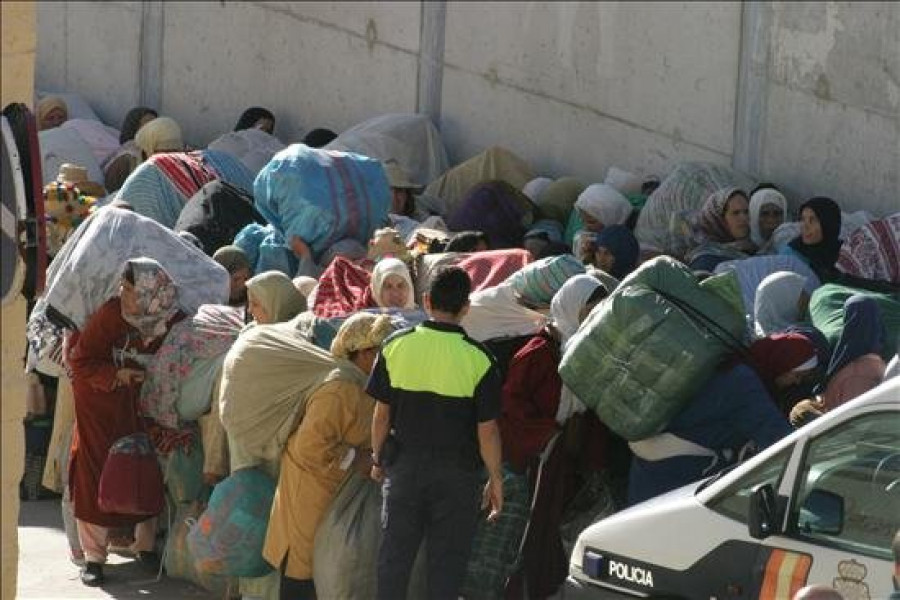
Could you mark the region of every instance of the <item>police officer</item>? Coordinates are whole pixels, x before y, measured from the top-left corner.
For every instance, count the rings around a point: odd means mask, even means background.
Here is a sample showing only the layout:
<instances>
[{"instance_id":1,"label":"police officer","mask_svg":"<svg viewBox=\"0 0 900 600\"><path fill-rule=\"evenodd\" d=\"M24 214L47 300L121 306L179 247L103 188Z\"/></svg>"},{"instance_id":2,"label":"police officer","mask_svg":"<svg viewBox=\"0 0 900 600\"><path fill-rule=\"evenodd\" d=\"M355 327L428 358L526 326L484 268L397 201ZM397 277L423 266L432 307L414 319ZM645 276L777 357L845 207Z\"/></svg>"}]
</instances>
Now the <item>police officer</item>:
<instances>
[{"instance_id":1,"label":"police officer","mask_svg":"<svg viewBox=\"0 0 900 600\"><path fill-rule=\"evenodd\" d=\"M405 599L412 566L423 538L427 540L427 574L428 598L455 599L464 578L479 513L479 499L483 510L490 505L489 521L497 519L502 507L501 446L496 420L500 412L501 375L492 355L477 342L469 338L459 323L469 308L470 279L464 270L451 266L436 273L422 301L430 319L415 327L398 332L383 342L366 390L377 401L372 424L373 461L372 478L383 482L383 537L378 556L377 598L385 600ZM483 493L479 493L483 465L489 477Z\"/></svg>"}]
</instances>

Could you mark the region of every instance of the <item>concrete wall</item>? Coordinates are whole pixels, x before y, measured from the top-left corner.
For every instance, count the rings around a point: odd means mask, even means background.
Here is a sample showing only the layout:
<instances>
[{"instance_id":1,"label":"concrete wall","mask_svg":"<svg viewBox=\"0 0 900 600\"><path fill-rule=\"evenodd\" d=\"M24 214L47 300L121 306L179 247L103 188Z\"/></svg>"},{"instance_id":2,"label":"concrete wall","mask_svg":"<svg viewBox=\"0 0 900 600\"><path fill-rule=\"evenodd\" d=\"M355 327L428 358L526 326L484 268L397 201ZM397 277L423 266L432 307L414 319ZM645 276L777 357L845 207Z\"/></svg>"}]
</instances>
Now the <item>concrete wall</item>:
<instances>
[{"instance_id":1,"label":"concrete wall","mask_svg":"<svg viewBox=\"0 0 900 600\"><path fill-rule=\"evenodd\" d=\"M2 536L0 575L0 598L12 600L16 595L18 558L19 552L17 533L19 506L18 485L23 473L24 457L24 432L22 421L25 415L25 382L23 366L26 302L21 295L10 304L2 307L0 362L0 437L2 441L2 474L0 478L0 497ZM36 33L35 5L31 2L1 2L0 7L2 54L0 96L0 105L4 106L13 102L22 102L31 105L34 76Z\"/></svg>"},{"instance_id":2,"label":"concrete wall","mask_svg":"<svg viewBox=\"0 0 900 600\"><path fill-rule=\"evenodd\" d=\"M107 121L117 124L130 106L147 99L182 123L189 141L202 145L232 126L242 109L255 103L271 107L278 116L277 135L290 142L317 125L339 130L382 112L419 111L438 116L451 159L458 162L492 144L505 145L529 160L539 172L553 176L573 174L594 182L613 164L647 175L662 175L678 161L698 159L730 163L780 184L799 198L826 191L847 205L884 213L900 206L900 3L508 2L378 2L219 2L43 3L38 7L40 38L37 76L39 88L63 88L83 94Z\"/></svg>"}]
</instances>

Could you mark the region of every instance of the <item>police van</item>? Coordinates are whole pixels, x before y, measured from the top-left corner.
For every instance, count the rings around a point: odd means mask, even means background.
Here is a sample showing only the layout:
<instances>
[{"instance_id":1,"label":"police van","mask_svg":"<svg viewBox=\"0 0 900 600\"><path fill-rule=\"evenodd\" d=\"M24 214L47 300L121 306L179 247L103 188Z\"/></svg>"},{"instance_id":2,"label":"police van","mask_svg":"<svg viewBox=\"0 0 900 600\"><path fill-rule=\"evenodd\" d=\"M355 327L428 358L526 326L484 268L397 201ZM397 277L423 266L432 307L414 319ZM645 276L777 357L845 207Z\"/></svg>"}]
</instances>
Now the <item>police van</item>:
<instances>
[{"instance_id":1,"label":"police van","mask_svg":"<svg viewBox=\"0 0 900 600\"><path fill-rule=\"evenodd\" d=\"M637 597L707 599L789 599L798 589L811 584L831 585L847 599L887 599L893 590L892 539L900 527L900 378L893 378L871 391L808 424L745 463L702 482L694 483L630 508L598 522L581 533L573 552L564 596L566 600Z\"/></svg>"}]
</instances>

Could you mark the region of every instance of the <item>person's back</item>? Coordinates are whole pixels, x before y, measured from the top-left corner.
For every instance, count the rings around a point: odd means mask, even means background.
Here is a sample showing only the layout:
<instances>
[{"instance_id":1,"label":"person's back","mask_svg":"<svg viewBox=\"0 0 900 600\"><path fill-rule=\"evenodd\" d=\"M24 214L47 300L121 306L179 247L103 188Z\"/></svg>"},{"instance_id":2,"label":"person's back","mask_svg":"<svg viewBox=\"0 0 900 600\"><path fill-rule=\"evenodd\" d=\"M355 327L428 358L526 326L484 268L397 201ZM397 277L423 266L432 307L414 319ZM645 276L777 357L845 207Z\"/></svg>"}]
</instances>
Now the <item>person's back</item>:
<instances>
[{"instance_id":1,"label":"person's back","mask_svg":"<svg viewBox=\"0 0 900 600\"><path fill-rule=\"evenodd\" d=\"M384 341L366 391L377 400L372 428L374 479L384 478L383 538L378 561L378 598L405 598L412 565L423 538L427 540L428 597L433 598L456 598L463 580L478 515L482 459L490 476L485 493L492 505L491 519L497 518L502 502L502 476L500 470L500 440L496 422L500 409L501 376L493 358L481 345L467 337L459 322L467 309L471 283L466 272L456 267L437 272L423 301L431 319L416 327L397 333Z\"/></svg>"}]
</instances>

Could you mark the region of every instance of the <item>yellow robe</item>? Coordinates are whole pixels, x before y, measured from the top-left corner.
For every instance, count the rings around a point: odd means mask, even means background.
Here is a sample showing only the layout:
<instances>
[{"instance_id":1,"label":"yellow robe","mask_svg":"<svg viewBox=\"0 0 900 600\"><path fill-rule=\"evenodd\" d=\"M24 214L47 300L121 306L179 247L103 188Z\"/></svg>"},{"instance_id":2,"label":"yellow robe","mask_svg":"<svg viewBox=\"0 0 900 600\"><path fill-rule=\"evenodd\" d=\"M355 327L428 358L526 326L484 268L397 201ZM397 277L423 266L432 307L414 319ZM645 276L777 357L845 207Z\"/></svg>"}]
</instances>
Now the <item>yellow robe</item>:
<instances>
[{"instance_id":1,"label":"yellow robe","mask_svg":"<svg viewBox=\"0 0 900 600\"><path fill-rule=\"evenodd\" d=\"M314 541L317 529L324 517L340 485L352 467L341 469L341 463L351 447L358 453L371 451L371 422L375 403L359 384L345 381L333 381L323 385L310 396L305 415L298 428L289 439L283 454L280 473L263 552L264 559L278 569L287 555L285 576L296 579L311 579L313 572Z\"/></svg>"}]
</instances>

